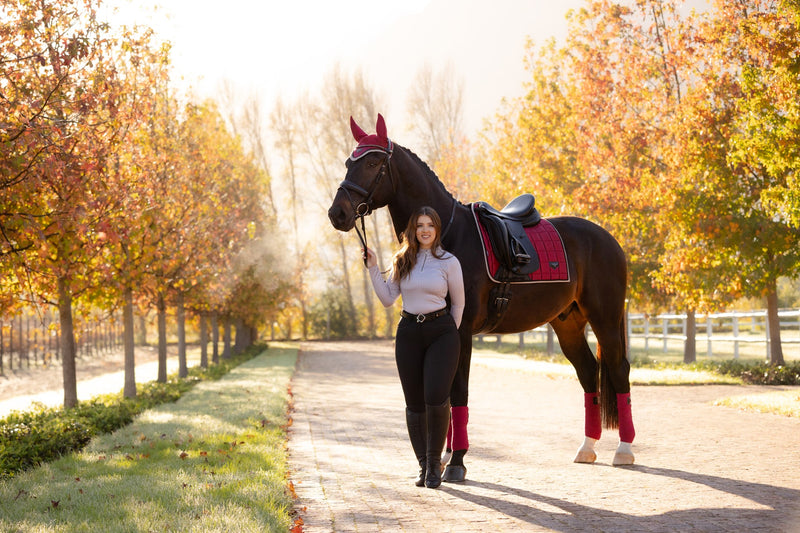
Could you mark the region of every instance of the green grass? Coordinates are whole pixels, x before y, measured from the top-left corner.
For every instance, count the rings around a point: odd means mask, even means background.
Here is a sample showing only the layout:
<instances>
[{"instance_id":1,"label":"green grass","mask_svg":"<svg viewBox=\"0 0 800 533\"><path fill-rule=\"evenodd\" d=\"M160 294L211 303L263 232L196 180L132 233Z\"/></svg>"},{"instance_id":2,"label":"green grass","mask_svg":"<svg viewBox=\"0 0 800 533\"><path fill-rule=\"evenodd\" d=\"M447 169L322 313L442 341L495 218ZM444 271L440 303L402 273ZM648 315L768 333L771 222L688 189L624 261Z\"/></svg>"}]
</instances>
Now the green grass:
<instances>
[{"instance_id":1,"label":"green grass","mask_svg":"<svg viewBox=\"0 0 800 533\"><path fill-rule=\"evenodd\" d=\"M800 390L781 390L777 391L758 394L735 396L718 399L713 404L718 405L731 407L743 410L775 414L793 417L800 418Z\"/></svg>"},{"instance_id":2,"label":"green grass","mask_svg":"<svg viewBox=\"0 0 800 533\"><path fill-rule=\"evenodd\" d=\"M276 344L264 353L238 367L219 380L200 383L174 403L163 404L140 415L133 423L111 434L95 437L84 450L0 482L0 530L5 532L160 531L287 531L290 527L291 493L287 488L286 433L289 382L298 356L296 347Z\"/></svg>"}]
</instances>

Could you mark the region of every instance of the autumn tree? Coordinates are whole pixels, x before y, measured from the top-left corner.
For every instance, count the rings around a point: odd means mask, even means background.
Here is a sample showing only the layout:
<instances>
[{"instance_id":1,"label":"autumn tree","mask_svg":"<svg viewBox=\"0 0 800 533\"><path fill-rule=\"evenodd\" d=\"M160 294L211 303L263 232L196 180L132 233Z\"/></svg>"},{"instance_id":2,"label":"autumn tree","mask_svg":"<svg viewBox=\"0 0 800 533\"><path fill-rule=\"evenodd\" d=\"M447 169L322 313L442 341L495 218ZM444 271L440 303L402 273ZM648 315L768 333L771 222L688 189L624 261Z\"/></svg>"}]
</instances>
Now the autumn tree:
<instances>
[{"instance_id":1,"label":"autumn tree","mask_svg":"<svg viewBox=\"0 0 800 533\"><path fill-rule=\"evenodd\" d=\"M204 293L203 286L215 277L221 277L220 288L230 291L234 281L224 278L229 275L231 259L264 223L268 181L266 173L244 152L239 138L228 131L222 118L213 102L185 105L175 132L178 143L172 148L168 166L157 169L157 183L152 226L159 233L150 270L156 278L154 295L159 318L159 379L166 380L166 353L165 314L167 305L176 305L179 335L179 375L187 373L183 319L186 299L196 292ZM219 303L224 313L225 327L229 329L232 319L241 318L237 311L225 307L226 296Z\"/></svg>"},{"instance_id":2,"label":"autumn tree","mask_svg":"<svg viewBox=\"0 0 800 533\"><path fill-rule=\"evenodd\" d=\"M139 36L124 26L118 30L132 45L125 48L127 55L118 70L125 74L119 77L123 87L119 104L121 121L126 129L126 143L119 143L109 156L104 186L115 195L116 208L112 216L98 225L97 231L106 243L102 250L105 278L101 289L110 295L109 305L114 308L121 307L123 312L124 384L123 393L126 397L136 397L134 337L134 292L137 287L140 293L149 283L147 271L152 259L153 243L148 211L153 207L154 196L152 174L148 172L155 154L148 150L153 138L152 116L156 116L168 84L169 46L152 44L152 32L145 30Z\"/></svg>"},{"instance_id":3,"label":"autumn tree","mask_svg":"<svg viewBox=\"0 0 800 533\"><path fill-rule=\"evenodd\" d=\"M659 223L659 215L669 203L668 184L679 169L669 163L668 152L673 142L669 125L681 102L685 74L680 70L681 42L677 35L681 27L673 2L654 0L629 5L600 0L587 2L585 6L569 15L569 33L563 48L550 41L538 49L529 41L526 65L531 75L526 95L511 103L497 116L488 134L492 146L490 153L495 180L482 184L488 196L509 198L522 192L534 192L543 214L573 214L593 219L611 231L627 251L631 274L631 297L642 302L658 297L651 284L650 272L657 269L665 227Z\"/></svg>"},{"instance_id":4,"label":"autumn tree","mask_svg":"<svg viewBox=\"0 0 800 533\"><path fill-rule=\"evenodd\" d=\"M683 119L678 125L685 162L684 179L676 188L676 212L680 222L675 228L688 235L673 247L681 253L664 262L664 276L673 287L685 268L700 269L709 272L700 285L695 281L691 290L715 301L724 301L743 296L766 296L770 341L770 362L783 365L777 298L777 277L796 275L800 256L800 232L791 215L791 203L773 203L775 191L790 191L794 172L785 162L796 150L797 133L791 127L792 109L796 109L796 95L797 81L798 21L796 7L787 2L765 0L756 2L715 2L707 17L697 24L697 33L693 41L696 80Z\"/></svg>"},{"instance_id":5,"label":"autumn tree","mask_svg":"<svg viewBox=\"0 0 800 533\"><path fill-rule=\"evenodd\" d=\"M3 149L12 152L13 178L2 191L16 198L2 223L7 240L6 249L26 249L25 256L15 254L17 279L23 280L27 291L37 299L58 306L60 319L65 407L77 404L73 318L73 303L76 297L88 297L101 283L104 271L101 259L105 236L97 229L111 218L118 207L116 194L105 186L110 154L122 142L128 129L121 109L125 89L123 61L129 60L139 43L125 35L118 39L110 35L108 26L97 19L98 2L91 0L54 3L41 0L8 5L3 18L3 60L3 92L6 103L13 105L11 135L5 134Z\"/></svg>"}]
</instances>

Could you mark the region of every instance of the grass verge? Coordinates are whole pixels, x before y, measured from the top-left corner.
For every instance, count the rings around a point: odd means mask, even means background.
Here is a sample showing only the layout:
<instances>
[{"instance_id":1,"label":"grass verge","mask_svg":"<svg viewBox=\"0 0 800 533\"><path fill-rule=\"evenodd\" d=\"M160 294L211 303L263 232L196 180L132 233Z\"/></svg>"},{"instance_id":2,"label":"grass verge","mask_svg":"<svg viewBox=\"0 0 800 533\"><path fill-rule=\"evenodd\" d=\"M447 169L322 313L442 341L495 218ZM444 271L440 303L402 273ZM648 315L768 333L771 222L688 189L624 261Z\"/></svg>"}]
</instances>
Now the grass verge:
<instances>
[{"instance_id":1,"label":"grass verge","mask_svg":"<svg viewBox=\"0 0 800 533\"><path fill-rule=\"evenodd\" d=\"M10 532L177 531L287 531L291 526L291 497L286 484L286 431L289 382L296 362L297 348L290 345L271 344L269 350L237 367L219 380L199 383L176 402L164 404L144 412L129 425L110 434L96 437L82 450L0 482L0 530Z\"/></svg>"},{"instance_id":2,"label":"grass verge","mask_svg":"<svg viewBox=\"0 0 800 533\"><path fill-rule=\"evenodd\" d=\"M764 393L729 397L720 399L715 401L714 405L726 406L748 411L768 413L800 418L800 387L795 389L775 391Z\"/></svg>"}]
</instances>

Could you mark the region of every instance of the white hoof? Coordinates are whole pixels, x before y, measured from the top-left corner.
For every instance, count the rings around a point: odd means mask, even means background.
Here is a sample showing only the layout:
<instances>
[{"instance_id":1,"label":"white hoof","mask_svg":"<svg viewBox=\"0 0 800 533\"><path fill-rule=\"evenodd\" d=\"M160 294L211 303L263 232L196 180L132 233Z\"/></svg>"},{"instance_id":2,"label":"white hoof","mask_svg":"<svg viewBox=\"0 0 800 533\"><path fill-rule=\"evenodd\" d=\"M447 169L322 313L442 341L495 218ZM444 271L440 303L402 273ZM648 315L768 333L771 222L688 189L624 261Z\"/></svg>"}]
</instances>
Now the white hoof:
<instances>
[{"instance_id":1,"label":"white hoof","mask_svg":"<svg viewBox=\"0 0 800 533\"><path fill-rule=\"evenodd\" d=\"M575 463L584 463L591 464L596 461L597 456L594 450L594 446L597 440L586 436L584 442L582 446L578 451L574 460Z\"/></svg>"},{"instance_id":2,"label":"white hoof","mask_svg":"<svg viewBox=\"0 0 800 533\"><path fill-rule=\"evenodd\" d=\"M574 460L575 463L585 463L590 464L595 462L597 457L595 450L587 450L579 449Z\"/></svg>"},{"instance_id":3,"label":"white hoof","mask_svg":"<svg viewBox=\"0 0 800 533\"><path fill-rule=\"evenodd\" d=\"M452 451L445 451L441 458L441 462L442 470L443 471L449 462L452 456Z\"/></svg>"},{"instance_id":4,"label":"white hoof","mask_svg":"<svg viewBox=\"0 0 800 533\"><path fill-rule=\"evenodd\" d=\"M620 442L612 463L615 466L631 465L634 464L634 456L631 449L631 443Z\"/></svg>"}]
</instances>

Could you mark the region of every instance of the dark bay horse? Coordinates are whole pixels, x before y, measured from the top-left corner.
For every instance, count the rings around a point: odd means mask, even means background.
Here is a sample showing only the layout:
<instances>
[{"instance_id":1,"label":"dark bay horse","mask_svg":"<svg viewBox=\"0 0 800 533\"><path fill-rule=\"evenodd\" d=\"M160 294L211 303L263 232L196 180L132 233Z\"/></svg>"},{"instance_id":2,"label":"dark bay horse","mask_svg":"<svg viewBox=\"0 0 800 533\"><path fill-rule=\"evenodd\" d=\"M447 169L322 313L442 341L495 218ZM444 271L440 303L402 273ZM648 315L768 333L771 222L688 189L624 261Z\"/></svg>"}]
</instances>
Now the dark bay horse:
<instances>
[{"instance_id":1,"label":"dark bay horse","mask_svg":"<svg viewBox=\"0 0 800 533\"><path fill-rule=\"evenodd\" d=\"M495 285L486 270L482 245L470 206L458 202L427 165L411 151L394 143L388 138L383 117L378 115L377 134L368 135L351 119L351 131L359 144L347 162L347 172L327 214L335 229L346 232L354 228L358 219L383 206L388 207L398 239L413 212L425 205L435 208L442 221L442 246L458 258L463 270L466 304L460 330L461 349L459 365L451 391L451 405L466 409L473 335L480 333L518 333L549 323L554 329L564 354L574 367L584 392L585 422L585 439L575 458L575 462L593 463L596 459L594 444L600 438L601 428L619 428L620 443L613 459L614 466L634 463L631 445L634 435L630 404L629 363L626 356L625 307L627 280L627 265L624 253L617 241L603 228L585 219L566 216L547 218L561 236L567 255L569 281L513 284L507 309L499 322L486 331L490 310L490 292ZM598 343L596 359L584 334L587 323L591 326Z\"/></svg>"}]
</instances>

